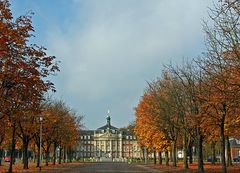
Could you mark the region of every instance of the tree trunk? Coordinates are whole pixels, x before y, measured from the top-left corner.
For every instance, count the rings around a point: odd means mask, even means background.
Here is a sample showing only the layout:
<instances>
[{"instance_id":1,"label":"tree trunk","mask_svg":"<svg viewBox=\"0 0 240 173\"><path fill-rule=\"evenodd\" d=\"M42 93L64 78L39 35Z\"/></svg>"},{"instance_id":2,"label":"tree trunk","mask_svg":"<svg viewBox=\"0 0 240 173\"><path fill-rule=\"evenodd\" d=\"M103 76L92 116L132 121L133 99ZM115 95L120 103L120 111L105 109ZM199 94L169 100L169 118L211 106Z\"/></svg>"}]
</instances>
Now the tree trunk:
<instances>
[{"instance_id":1,"label":"tree trunk","mask_svg":"<svg viewBox=\"0 0 240 173\"><path fill-rule=\"evenodd\" d=\"M73 157L73 150L71 149L69 149L69 159L70 163L72 163Z\"/></svg>"},{"instance_id":2,"label":"tree trunk","mask_svg":"<svg viewBox=\"0 0 240 173\"><path fill-rule=\"evenodd\" d=\"M61 164L62 158L62 147L60 147L59 150L59 157L58 164Z\"/></svg>"},{"instance_id":3,"label":"tree trunk","mask_svg":"<svg viewBox=\"0 0 240 173\"><path fill-rule=\"evenodd\" d=\"M173 153L172 155L173 152L171 148L169 151L169 161L172 162L173 162L173 155L172 157Z\"/></svg>"},{"instance_id":4,"label":"tree trunk","mask_svg":"<svg viewBox=\"0 0 240 173\"><path fill-rule=\"evenodd\" d=\"M188 169L189 168L188 164L187 151L187 143L186 139L187 141L186 136L186 132L184 132L183 137L183 155L184 155L183 159L184 165L184 169Z\"/></svg>"},{"instance_id":5,"label":"tree trunk","mask_svg":"<svg viewBox=\"0 0 240 173\"><path fill-rule=\"evenodd\" d=\"M177 153L176 140L174 140L173 143L173 166L176 167L177 165Z\"/></svg>"},{"instance_id":6,"label":"tree trunk","mask_svg":"<svg viewBox=\"0 0 240 173\"><path fill-rule=\"evenodd\" d=\"M169 166L169 155L167 149L165 152L165 158L166 166Z\"/></svg>"},{"instance_id":7,"label":"tree trunk","mask_svg":"<svg viewBox=\"0 0 240 173\"><path fill-rule=\"evenodd\" d=\"M9 166L8 173L13 173L12 170L12 166L14 163L15 148L16 138L15 140L16 136L15 138L16 132L16 122L14 122L12 128L12 140L11 144L10 157L10 162Z\"/></svg>"},{"instance_id":8,"label":"tree trunk","mask_svg":"<svg viewBox=\"0 0 240 173\"><path fill-rule=\"evenodd\" d=\"M46 165L47 167L50 159L50 150L49 152L50 148L49 145L46 150Z\"/></svg>"},{"instance_id":9,"label":"tree trunk","mask_svg":"<svg viewBox=\"0 0 240 173\"><path fill-rule=\"evenodd\" d=\"M36 153L34 152L35 150L35 145L34 143L33 154L33 163L36 163Z\"/></svg>"},{"instance_id":10,"label":"tree trunk","mask_svg":"<svg viewBox=\"0 0 240 173\"><path fill-rule=\"evenodd\" d=\"M222 173L227 173L226 161L225 154L225 141L224 126L224 120L223 118L221 124L220 128L220 132L221 140L220 138L221 148L221 154L222 168Z\"/></svg>"},{"instance_id":11,"label":"tree trunk","mask_svg":"<svg viewBox=\"0 0 240 173\"><path fill-rule=\"evenodd\" d=\"M2 161L3 153L3 149L0 149L0 166L2 166Z\"/></svg>"},{"instance_id":12,"label":"tree trunk","mask_svg":"<svg viewBox=\"0 0 240 173\"><path fill-rule=\"evenodd\" d=\"M147 149L148 148L144 147L144 156L145 164L147 164Z\"/></svg>"},{"instance_id":13,"label":"tree trunk","mask_svg":"<svg viewBox=\"0 0 240 173\"><path fill-rule=\"evenodd\" d=\"M70 162L71 158L71 150L66 147L66 157L65 155L66 159L66 162Z\"/></svg>"},{"instance_id":14,"label":"tree trunk","mask_svg":"<svg viewBox=\"0 0 240 173\"><path fill-rule=\"evenodd\" d=\"M200 128L198 128L198 139L197 137L198 141L197 149L198 153L197 151L198 159L198 171L200 172L204 172L204 168L203 157L203 136L201 135Z\"/></svg>"},{"instance_id":15,"label":"tree trunk","mask_svg":"<svg viewBox=\"0 0 240 173\"><path fill-rule=\"evenodd\" d=\"M24 166L23 164L23 169L29 169L28 166L28 148L29 140L28 136L23 136L22 143L23 141L23 162Z\"/></svg>"},{"instance_id":16,"label":"tree trunk","mask_svg":"<svg viewBox=\"0 0 240 173\"><path fill-rule=\"evenodd\" d=\"M68 148L66 154L66 156L67 162L71 162L71 152L70 148Z\"/></svg>"},{"instance_id":17,"label":"tree trunk","mask_svg":"<svg viewBox=\"0 0 240 173\"><path fill-rule=\"evenodd\" d=\"M53 160L53 165L57 164L56 163L56 154L57 144L58 143L54 142L54 147Z\"/></svg>"},{"instance_id":18,"label":"tree trunk","mask_svg":"<svg viewBox=\"0 0 240 173\"><path fill-rule=\"evenodd\" d=\"M192 164L193 162L193 154L192 145L192 141L190 141L188 147L189 163Z\"/></svg>"},{"instance_id":19,"label":"tree trunk","mask_svg":"<svg viewBox=\"0 0 240 173\"><path fill-rule=\"evenodd\" d=\"M39 136L36 135L34 139L35 139L35 142L37 146L37 156L35 156L37 160L36 167L39 167L40 163L40 140Z\"/></svg>"},{"instance_id":20,"label":"tree trunk","mask_svg":"<svg viewBox=\"0 0 240 173\"><path fill-rule=\"evenodd\" d=\"M63 163L66 163L66 147L63 147Z\"/></svg>"},{"instance_id":21,"label":"tree trunk","mask_svg":"<svg viewBox=\"0 0 240 173\"><path fill-rule=\"evenodd\" d=\"M154 163L156 166L157 160L156 155L156 151L154 149L153 155L154 153Z\"/></svg>"},{"instance_id":22,"label":"tree trunk","mask_svg":"<svg viewBox=\"0 0 240 173\"><path fill-rule=\"evenodd\" d=\"M159 158L159 164L162 165L162 152L158 152Z\"/></svg>"},{"instance_id":23,"label":"tree trunk","mask_svg":"<svg viewBox=\"0 0 240 173\"><path fill-rule=\"evenodd\" d=\"M211 162L214 166L215 165L216 159L216 152L215 145L216 147L216 142L212 142L211 145L212 154L212 158Z\"/></svg>"},{"instance_id":24,"label":"tree trunk","mask_svg":"<svg viewBox=\"0 0 240 173\"><path fill-rule=\"evenodd\" d=\"M37 163L36 167L39 167L40 165L40 147L37 143L38 148L36 149L38 150L37 155Z\"/></svg>"},{"instance_id":25,"label":"tree trunk","mask_svg":"<svg viewBox=\"0 0 240 173\"><path fill-rule=\"evenodd\" d=\"M229 138L230 137L226 136L226 140L227 152L227 166L232 166L233 165L232 162L231 150L230 145Z\"/></svg>"}]
</instances>

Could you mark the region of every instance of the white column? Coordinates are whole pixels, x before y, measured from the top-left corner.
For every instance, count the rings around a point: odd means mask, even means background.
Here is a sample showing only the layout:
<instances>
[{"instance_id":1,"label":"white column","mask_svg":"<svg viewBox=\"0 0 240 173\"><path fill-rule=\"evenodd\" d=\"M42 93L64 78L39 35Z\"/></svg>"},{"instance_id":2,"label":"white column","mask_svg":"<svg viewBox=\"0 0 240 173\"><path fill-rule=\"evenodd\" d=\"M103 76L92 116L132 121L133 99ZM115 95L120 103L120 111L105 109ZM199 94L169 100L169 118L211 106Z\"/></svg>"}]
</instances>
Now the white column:
<instances>
[{"instance_id":1,"label":"white column","mask_svg":"<svg viewBox=\"0 0 240 173\"><path fill-rule=\"evenodd\" d=\"M112 157L113 152L112 149L113 151L112 144L112 140L110 140L110 147L111 159Z\"/></svg>"},{"instance_id":2,"label":"white column","mask_svg":"<svg viewBox=\"0 0 240 173\"><path fill-rule=\"evenodd\" d=\"M101 145L102 147L101 142L100 140L98 141L99 147L99 157L101 157L101 152L102 148Z\"/></svg>"},{"instance_id":3,"label":"white column","mask_svg":"<svg viewBox=\"0 0 240 173\"><path fill-rule=\"evenodd\" d=\"M106 154L107 151L107 141L105 139L104 144L104 148Z\"/></svg>"},{"instance_id":4,"label":"white column","mask_svg":"<svg viewBox=\"0 0 240 173\"><path fill-rule=\"evenodd\" d=\"M113 141L115 142L115 150L114 148L115 152L115 158L119 157L117 156L118 152L118 148L117 150L118 145L118 141L117 140Z\"/></svg>"},{"instance_id":5,"label":"white column","mask_svg":"<svg viewBox=\"0 0 240 173\"><path fill-rule=\"evenodd\" d=\"M120 158L119 147L119 139L117 139L116 142L116 157L119 158Z\"/></svg>"},{"instance_id":6,"label":"white column","mask_svg":"<svg viewBox=\"0 0 240 173\"><path fill-rule=\"evenodd\" d=\"M122 139L120 139L120 158L122 158L122 151L123 153L122 146Z\"/></svg>"},{"instance_id":7,"label":"white column","mask_svg":"<svg viewBox=\"0 0 240 173\"><path fill-rule=\"evenodd\" d=\"M94 143L95 147L94 145L94 154L96 158L97 155L97 140L95 140Z\"/></svg>"}]
</instances>

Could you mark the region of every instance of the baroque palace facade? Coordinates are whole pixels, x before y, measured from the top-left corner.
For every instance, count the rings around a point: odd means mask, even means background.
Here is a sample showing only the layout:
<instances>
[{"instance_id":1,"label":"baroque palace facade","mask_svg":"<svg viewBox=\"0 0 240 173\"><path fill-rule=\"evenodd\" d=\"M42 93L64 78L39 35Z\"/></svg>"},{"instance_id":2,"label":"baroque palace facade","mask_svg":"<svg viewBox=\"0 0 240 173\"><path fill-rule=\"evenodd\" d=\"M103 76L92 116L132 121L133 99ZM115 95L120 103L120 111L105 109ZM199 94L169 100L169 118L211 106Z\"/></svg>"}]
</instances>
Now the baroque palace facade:
<instances>
[{"instance_id":1,"label":"baroque palace facade","mask_svg":"<svg viewBox=\"0 0 240 173\"><path fill-rule=\"evenodd\" d=\"M141 158L143 157L143 153L141 148L136 139L136 136L131 132L127 130L122 130L115 127L111 125L111 119L109 115L108 115L106 119L107 119L106 125L103 126L95 130L84 130L80 132L81 136L80 147L79 145L78 153L78 157L81 158L102 158L115 159L136 158Z\"/></svg>"}]
</instances>

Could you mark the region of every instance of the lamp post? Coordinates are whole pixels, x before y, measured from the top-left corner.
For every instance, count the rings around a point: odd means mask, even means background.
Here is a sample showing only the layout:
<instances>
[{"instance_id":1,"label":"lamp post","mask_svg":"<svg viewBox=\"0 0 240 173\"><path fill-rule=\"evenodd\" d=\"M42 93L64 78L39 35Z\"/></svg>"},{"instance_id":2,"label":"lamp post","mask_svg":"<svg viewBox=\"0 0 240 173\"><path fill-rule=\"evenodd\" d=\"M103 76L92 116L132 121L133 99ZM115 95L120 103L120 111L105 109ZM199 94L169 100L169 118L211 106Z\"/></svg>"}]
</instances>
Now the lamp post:
<instances>
[{"instance_id":1,"label":"lamp post","mask_svg":"<svg viewBox=\"0 0 240 173\"><path fill-rule=\"evenodd\" d=\"M40 138L38 139L40 139L39 143L40 141L39 148L40 146L39 151L39 169L41 172L41 163L42 149L42 124L43 118L41 115L39 121L40 119Z\"/></svg>"}]
</instances>

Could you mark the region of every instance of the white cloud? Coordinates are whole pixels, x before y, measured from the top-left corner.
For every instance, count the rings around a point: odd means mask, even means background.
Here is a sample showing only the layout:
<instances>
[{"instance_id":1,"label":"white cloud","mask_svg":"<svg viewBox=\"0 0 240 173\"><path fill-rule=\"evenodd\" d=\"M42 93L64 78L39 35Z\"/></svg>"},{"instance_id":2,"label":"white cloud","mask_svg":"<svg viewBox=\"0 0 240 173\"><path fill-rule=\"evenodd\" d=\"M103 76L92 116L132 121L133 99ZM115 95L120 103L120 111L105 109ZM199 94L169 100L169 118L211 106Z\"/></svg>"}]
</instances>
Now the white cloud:
<instances>
[{"instance_id":1,"label":"white cloud","mask_svg":"<svg viewBox=\"0 0 240 173\"><path fill-rule=\"evenodd\" d=\"M63 30L54 25L48 31L48 49L62 61L61 67L61 71L57 78L57 84L58 94L61 95L77 109L85 114L86 125L90 128L95 128L99 123L104 121L105 115L107 109L112 109L113 119L117 126L122 126L133 119L133 109L141 95L146 85L145 80L151 80L160 75L162 64L168 62L169 60L178 61L184 56L196 56L200 54L202 45L202 41L201 19L206 15L207 7L212 3L207 0L180 0L176 1L172 0L128 0L116 1L111 0L101 1L95 0L89 1L73 0L77 15L73 17L72 22Z\"/></svg>"}]
</instances>

